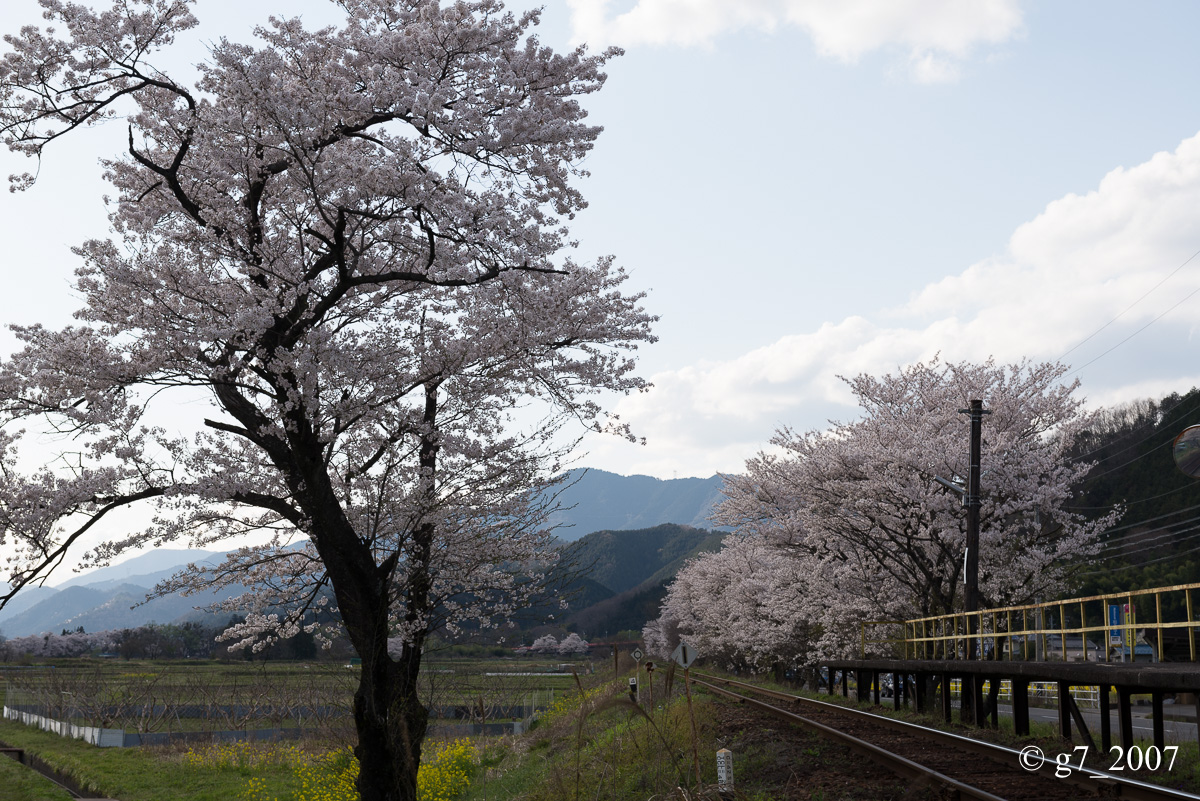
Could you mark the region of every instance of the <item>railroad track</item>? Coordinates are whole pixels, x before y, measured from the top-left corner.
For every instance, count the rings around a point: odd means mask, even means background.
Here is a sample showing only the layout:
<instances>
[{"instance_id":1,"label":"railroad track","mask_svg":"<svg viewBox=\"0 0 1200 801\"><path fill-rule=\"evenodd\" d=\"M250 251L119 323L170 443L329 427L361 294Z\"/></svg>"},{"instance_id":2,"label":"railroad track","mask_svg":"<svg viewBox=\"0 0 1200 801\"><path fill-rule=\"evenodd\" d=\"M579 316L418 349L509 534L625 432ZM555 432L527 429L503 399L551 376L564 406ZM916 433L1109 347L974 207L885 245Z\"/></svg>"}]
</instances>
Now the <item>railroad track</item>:
<instances>
[{"instance_id":1,"label":"railroad track","mask_svg":"<svg viewBox=\"0 0 1200 801\"><path fill-rule=\"evenodd\" d=\"M941 786L949 797L987 801L1049 801L1053 799L1118 798L1157 801L1168 799L1200 799L1197 795L1146 783L1117 773L1078 766L1080 760L1072 758L1071 769L1029 747L1021 751L890 718L719 677L691 673L692 683L781 719L798 724L844 744L882 766L914 782ZM770 698L775 704L745 694Z\"/></svg>"}]
</instances>

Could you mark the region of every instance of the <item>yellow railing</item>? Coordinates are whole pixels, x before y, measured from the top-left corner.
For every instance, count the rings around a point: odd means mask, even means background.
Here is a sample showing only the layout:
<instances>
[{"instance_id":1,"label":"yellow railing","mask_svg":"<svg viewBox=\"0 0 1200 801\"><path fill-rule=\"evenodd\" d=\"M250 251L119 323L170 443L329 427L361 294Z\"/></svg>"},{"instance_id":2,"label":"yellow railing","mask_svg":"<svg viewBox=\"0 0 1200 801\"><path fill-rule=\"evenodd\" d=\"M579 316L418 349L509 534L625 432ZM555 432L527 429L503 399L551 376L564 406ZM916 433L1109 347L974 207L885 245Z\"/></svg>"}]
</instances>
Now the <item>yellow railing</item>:
<instances>
[{"instance_id":1,"label":"yellow railing","mask_svg":"<svg viewBox=\"0 0 1200 801\"><path fill-rule=\"evenodd\" d=\"M1200 583L1133 591L914 619L903 622L903 643L894 638L868 637L868 628L895 624L890 621L869 622L862 625L862 655L866 657L868 644L895 643L905 659L954 659L973 658L1023 660L1094 660L1135 659L1140 642L1152 646L1154 661L1161 661L1168 650L1175 661L1196 661L1197 629L1200 625L1194 613L1194 596L1200 589ZM1109 622L1109 605L1122 606L1123 620L1115 625Z\"/></svg>"}]
</instances>

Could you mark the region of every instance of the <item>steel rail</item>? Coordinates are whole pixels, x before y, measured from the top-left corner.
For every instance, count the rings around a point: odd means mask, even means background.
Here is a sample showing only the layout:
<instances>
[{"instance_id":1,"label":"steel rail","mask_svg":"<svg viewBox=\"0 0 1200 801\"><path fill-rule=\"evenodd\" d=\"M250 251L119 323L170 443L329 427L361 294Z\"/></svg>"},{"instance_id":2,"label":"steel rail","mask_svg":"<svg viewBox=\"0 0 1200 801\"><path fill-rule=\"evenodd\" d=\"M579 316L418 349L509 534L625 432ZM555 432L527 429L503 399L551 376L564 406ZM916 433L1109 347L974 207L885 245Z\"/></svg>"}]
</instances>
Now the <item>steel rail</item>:
<instances>
[{"instance_id":1,"label":"steel rail","mask_svg":"<svg viewBox=\"0 0 1200 801\"><path fill-rule=\"evenodd\" d=\"M759 701L691 676L692 683L703 686L711 691L750 705L773 716L795 723L822 733L861 753L890 770L905 778L931 780L949 789L957 791L960 796L987 801L1006 801L1004 799L959 781L865 741L817 722Z\"/></svg>"},{"instance_id":2,"label":"steel rail","mask_svg":"<svg viewBox=\"0 0 1200 801\"><path fill-rule=\"evenodd\" d=\"M1003 746L840 705L816 700L725 678L703 674L693 674L691 679L728 696L737 698L780 717L787 716L820 727L822 731L836 731L794 714L698 680L697 676L720 683L741 688L777 699L830 710L867 720L881 727L904 732L967 750L1009 766L1020 764L1021 751ZM1194 801L1200 796L1152 784L1098 769L1088 768L1080 769L1073 766L1070 775L1056 779L1095 792L1098 787L1110 787L1118 793L1116 797L1147 801L1157 801L1187 799ZM1042 757L1039 770L1055 771L1061 766L1052 758Z\"/></svg>"}]
</instances>

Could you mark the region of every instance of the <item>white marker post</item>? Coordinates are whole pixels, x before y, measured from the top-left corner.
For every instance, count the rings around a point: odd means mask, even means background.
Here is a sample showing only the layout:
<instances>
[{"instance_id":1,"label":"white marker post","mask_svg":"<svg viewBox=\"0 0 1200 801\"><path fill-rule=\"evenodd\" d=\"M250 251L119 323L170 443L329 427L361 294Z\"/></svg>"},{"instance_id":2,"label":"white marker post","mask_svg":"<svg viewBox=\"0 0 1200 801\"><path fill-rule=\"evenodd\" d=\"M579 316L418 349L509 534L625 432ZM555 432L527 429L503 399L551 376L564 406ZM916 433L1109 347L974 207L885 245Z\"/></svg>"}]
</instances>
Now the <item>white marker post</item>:
<instances>
[{"instance_id":1,"label":"white marker post","mask_svg":"<svg viewBox=\"0 0 1200 801\"><path fill-rule=\"evenodd\" d=\"M733 761L732 752L728 749L722 748L716 752L717 765L718 787L720 792L731 792L734 788Z\"/></svg>"}]
</instances>

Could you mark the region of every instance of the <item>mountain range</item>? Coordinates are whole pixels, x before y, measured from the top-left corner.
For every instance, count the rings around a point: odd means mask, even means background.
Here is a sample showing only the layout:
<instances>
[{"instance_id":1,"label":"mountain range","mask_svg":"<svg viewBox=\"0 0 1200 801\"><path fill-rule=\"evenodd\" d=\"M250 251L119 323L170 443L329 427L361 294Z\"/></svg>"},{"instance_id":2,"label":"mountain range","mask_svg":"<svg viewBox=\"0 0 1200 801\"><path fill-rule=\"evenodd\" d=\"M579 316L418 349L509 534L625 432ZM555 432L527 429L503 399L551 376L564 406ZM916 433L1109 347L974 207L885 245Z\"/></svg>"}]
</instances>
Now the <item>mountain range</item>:
<instances>
[{"instance_id":1,"label":"mountain range","mask_svg":"<svg viewBox=\"0 0 1200 801\"><path fill-rule=\"evenodd\" d=\"M690 526L694 528L711 528L710 516L721 499L722 479L716 475L706 478L659 479L642 475L624 476L596 469L569 470L558 498L560 509L550 516L550 523L556 526L555 533L561 540L572 541L592 532L644 529L668 523Z\"/></svg>"},{"instance_id":2,"label":"mountain range","mask_svg":"<svg viewBox=\"0 0 1200 801\"><path fill-rule=\"evenodd\" d=\"M652 607L654 612L668 581L687 558L701 550L718 548L721 535L702 530L720 496L720 477L662 480L644 476L624 476L597 470L572 470L558 499L560 507L551 520L563 541L578 541L571 547L578 565L587 567L583 577L587 590L577 601L572 617L579 628L592 634L600 627L640 628L639 609ZM186 597L172 595L146 602L146 595L156 584L188 566L221 559L220 553L199 550L158 549L117 564L73 577L55 587L26 587L0 610L0 632L10 638L83 627L88 632L203 619L207 616L199 608L240 592L234 588Z\"/></svg>"}]
</instances>

